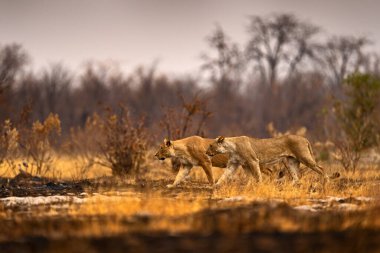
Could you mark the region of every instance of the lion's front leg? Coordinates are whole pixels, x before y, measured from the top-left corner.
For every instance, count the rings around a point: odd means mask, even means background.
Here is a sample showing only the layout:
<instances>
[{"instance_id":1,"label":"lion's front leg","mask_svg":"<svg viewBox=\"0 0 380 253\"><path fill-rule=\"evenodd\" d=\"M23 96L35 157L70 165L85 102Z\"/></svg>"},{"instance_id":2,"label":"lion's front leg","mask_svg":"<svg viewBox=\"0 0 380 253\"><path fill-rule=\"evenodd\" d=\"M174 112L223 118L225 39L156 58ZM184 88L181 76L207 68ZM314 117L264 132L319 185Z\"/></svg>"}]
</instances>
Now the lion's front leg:
<instances>
[{"instance_id":1,"label":"lion's front leg","mask_svg":"<svg viewBox=\"0 0 380 253\"><path fill-rule=\"evenodd\" d=\"M227 167L224 172L222 176L219 179L215 185L217 187L219 187L222 183L227 182L228 182L231 177L238 167L239 164L229 162L227 165Z\"/></svg>"},{"instance_id":2,"label":"lion's front leg","mask_svg":"<svg viewBox=\"0 0 380 253\"><path fill-rule=\"evenodd\" d=\"M258 161L249 161L248 160L247 165L249 168L250 173L251 171L252 176L256 178L257 182L260 183L262 182L262 176L259 163Z\"/></svg>"},{"instance_id":3,"label":"lion's front leg","mask_svg":"<svg viewBox=\"0 0 380 253\"><path fill-rule=\"evenodd\" d=\"M205 162L201 164L201 166L205 172L208 180L211 185L214 185L214 182L212 170L211 162L207 163L209 162Z\"/></svg>"},{"instance_id":4,"label":"lion's front leg","mask_svg":"<svg viewBox=\"0 0 380 253\"><path fill-rule=\"evenodd\" d=\"M193 166L183 166L179 171L177 175L176 176L175 181L171 184L167 185L168 188L176 187L177 186L182 182L188 178L190 171L192 167Z\"/></svg>"}]
</instances>

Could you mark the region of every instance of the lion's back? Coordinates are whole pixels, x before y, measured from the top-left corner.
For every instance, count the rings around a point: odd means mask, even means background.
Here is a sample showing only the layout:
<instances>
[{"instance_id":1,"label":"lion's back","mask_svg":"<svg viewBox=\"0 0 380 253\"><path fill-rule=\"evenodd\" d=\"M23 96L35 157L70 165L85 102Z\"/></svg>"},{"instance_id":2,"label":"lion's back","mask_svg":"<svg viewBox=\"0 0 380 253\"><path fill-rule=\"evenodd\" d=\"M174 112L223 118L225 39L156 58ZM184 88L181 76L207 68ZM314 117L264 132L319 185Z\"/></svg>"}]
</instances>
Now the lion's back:
<instances>
[{"instance_id":1,"label":"lion's back","mask_svg":"<svg viewBox=\"0 0 380 253\"><path fill-rule=\"evenodd\" d=\"M284 150L292 156L297 157L295 158L311 159L311 160L315 159L314 156L311 145L308 139L302 136L296 135L284 135L286 136L279 137L279 139Z\"/></svg>"},{"instance_id":2,"label":"lion's back","mask_svg":"<svg viewBox=\"0 0 380 253\"><path fill-rule=\"evenodd\" d=\"M279 155L283 156L286 155L299 157L297 156L303 156L309 154L311 150L310 151L309 141L304 137L297 135L283 135L283 136L272 138L262 139L250 138L250 144L253 149L260 156L274 156Z\"/></svg>"},{"instance_id":3,"label":"lion's back","mask_svg":"<svg viewBox=\"0 0 380 253\"><path fill-rule=\"evenodd\" d=\"M196 136L192 136L179 140L176 141L177 144L181 144L178 146L181 147L187 151L186 154L187 155L189 159L195 158L198 160L204 160L208 159L208 156L206 155L206 151L210 144L214 142L214 139L202 138L204 137ZM225 154L219 154L217 155L216 155L211 158L212 166L215 167L225 168L227 165L229 157Z\"/></svg>"},{"instance_id":4,"label":"lion's back","mask_svg":"<svg viewBox=\"0 0 380 253\"><path fill-rule=\"evenodd\" d=\"M210 139L205 139L199 136L192 136L177 140L175 141L175 145L177 150L181 150L181 154L182 156L186 156L190 158L194 158L195 156L197 159L201 159L206 156L205 155L206 151L208 147L211 142Z\"/></svg>"},{"instance_id":5,"label":"lion's back","mask_svg":"<svg viewBox=\"0 0 380 253\"><path fill-rule=\"evenodd\" d=\"M190 136L176 141L176 143L180 144L185 147L189 149L198 149L200 148L205 150L206 152L207 146L211 144L213 140L200 137L201 136Z\"/></svg>"},{"instance_id":6,"label":"lion's back","mask_svg":"<svg viewBox=\"0 0 380 253\"><path fill-rule=\"evenodd\" d=\"M289 135L284 137L286 137L286 144L289 149L290 150L297 155L305 155L310 154L311 150L310 144L308 140L305 137L297 135Z\"/></svg>"}]
</instances>

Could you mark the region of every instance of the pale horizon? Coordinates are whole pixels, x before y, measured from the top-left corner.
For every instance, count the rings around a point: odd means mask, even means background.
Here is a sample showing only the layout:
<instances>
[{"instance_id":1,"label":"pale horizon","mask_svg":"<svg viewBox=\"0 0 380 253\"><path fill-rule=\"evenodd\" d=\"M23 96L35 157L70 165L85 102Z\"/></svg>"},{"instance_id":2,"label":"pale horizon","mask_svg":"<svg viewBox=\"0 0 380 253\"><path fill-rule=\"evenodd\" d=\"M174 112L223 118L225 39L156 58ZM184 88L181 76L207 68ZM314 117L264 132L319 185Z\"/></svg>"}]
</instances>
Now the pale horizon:
<instances>
[{"instance_id":1,"label":"pale horizon","mask_svg":"<svg viewBox=\"0 0 380 253\"><path fill-rule=\"evenodd\" d=\"M25 0L15 1L0 0L0 44L20 43L31 57L31 65L36 71L58 62L72 70L80 69L87 61L98 61L120 66L123 71L130 72L140 65L148 66L158 61L158 70L165 73L177 75L198 73L202 62L200 54L208 50L206 39L218 23L232 39L240 45L245 44L247 37L245 29L250 15L267 15L273 13L292 13L302 20L310 22L321 27L325 36L338 35L366 36L374 42L373 49L379 52L380 30L377 13L380 8L380 2L372 1L329 1L309 2L297 0L291 1L270 0L263 3L259 1L218 1L214 0L200 1L177 1L173 0L153 1L116 1L46 1L42 0L30 1Z\"/></svg>"}]
</instances>

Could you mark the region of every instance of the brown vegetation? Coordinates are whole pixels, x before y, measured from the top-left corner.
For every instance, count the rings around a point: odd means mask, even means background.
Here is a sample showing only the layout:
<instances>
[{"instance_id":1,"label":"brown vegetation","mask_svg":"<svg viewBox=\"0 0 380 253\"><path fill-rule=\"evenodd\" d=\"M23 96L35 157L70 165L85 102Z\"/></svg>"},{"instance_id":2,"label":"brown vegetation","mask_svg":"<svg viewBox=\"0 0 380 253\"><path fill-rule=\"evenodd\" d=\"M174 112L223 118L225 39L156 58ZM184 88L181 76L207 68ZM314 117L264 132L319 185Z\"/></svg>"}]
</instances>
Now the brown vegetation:
<instances>
[{"instance_id":1,"label":"brown vegetation","mask_svg":"<svg viewBox=\"0 0 380 253\"><path fill-rule=\"evenodd\" d=\"M28 70L28 55L19 44L0 46L0 197L0 251L40 249L44 251L71 250L78 245L78 251L90 251L109 239L113 244L100 249L118 251L117 245L123 245L133 252L146 252L160 246L168 250L173 244L180 249L247 251L254 249L284 251L285 239L289 239L299 252L321 243L322 237L326 251L375 251L379 249L379 161L361 159L371 147L374 151L379 146L380 118L379 83L380 73L379 56L369 51L367 38L347 36L334 36L323 41L317 40L321 28L286 13L266 16L251 16L248 28L249 39L244 47L237 44L218 26L207 39L210 50L203 54L202 77L170 77L157 73L156 65L138 68L129 75L101 64L89 63L81 73L71 73L61 64L54 64L40 73ZM227 186L215 190L208 186L206 174L199 168L192 169L189 182L171 190L165 187L175 176L168 163L155 160L153 152L165 136L174 139L195 135L208 137L245 135L255 137L282 136L290 133L305 136L312 141L316 157L328 173L339 171L342 177L328 183L325 190L314 174L303 170L299 185L292 185L285 176L280 182L266 176L260 185L252 182L240 168ZM223 169L213 168L214 179L220 178ZM243 245L237 250L226 238ZM206 247L205 239L211 240L213 247ZM174 167L179 168L181 164L173 160ZM155 242L150 246L146 239ZM37 238L43 238L41 245Z\"/></svg>"}]
</instances>

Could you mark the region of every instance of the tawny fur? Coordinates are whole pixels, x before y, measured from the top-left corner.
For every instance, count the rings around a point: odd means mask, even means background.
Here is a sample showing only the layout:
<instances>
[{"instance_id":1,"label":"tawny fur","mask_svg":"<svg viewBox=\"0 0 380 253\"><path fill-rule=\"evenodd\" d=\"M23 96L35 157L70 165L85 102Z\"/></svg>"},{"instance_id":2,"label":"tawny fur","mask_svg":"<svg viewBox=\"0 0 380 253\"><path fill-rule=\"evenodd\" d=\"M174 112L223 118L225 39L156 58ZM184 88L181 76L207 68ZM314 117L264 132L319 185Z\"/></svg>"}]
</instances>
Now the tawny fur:
<instances>
[{"instance_id":1,"label":"tawny fur","mask_svg":"<svg viewBox=\"0 0 380 253\"><path fill-rule=\"evenodd\" d=\"M182 139L173 141L165 140L160 146L155 156L159 159L163 160L169 157L172 161L172 169L175 171L179 171L173 184L167 186L169 187L176 186L185 180L193 166L201 166L205 172L211 185L214 183L212 170L211 167L226 168L229 160L229 154L217 154L211 157L211 158L205 154L207 149L214 141L214 139L203 138L198 136L193 136ZM275 170L266 167L262 167L262 172L272 176Z\"/></svg>"},{"instance_id":2,"label":"tawny fur","mask_svg":"<svg viewBox=\"0 0 380 253\"><path fill-rule=\"evenodd\" d=\"M294 181L298 181L298 177L297 173L299 169L300 163L302 163L319 174L325 179L329 179L323 168L316 164L309 141L305 137L294 135L286 135L277 138L259 139L243 136L226 138L222 137L217 138L209 147L206 153L211 156L218 154L228 154L230 158L227 167L225 174L218 181L218 185L229 178L229 177L236 169L240 164L246 170L256 177L259 182L262 181L261 172L264 165L283 162L288 169L293 178Z\"/></svg>"},{"instance_id":3,"label":"tawny fur","mask_svg":"<svg viewBox=\"0 0 380 253\"><path fill-rule=\"evenodd\" d=\"M209 183L213 185L214 181L212 171L212 166L217 167L226 168L228 160L228 155L224 154L216 156L211 159L206 155L206 151L208 147L214 140L212 139L208 139L197 136L193 136L182 139L173 141L165 140L163 144L161 144L159 149L155 155L157 158L162 160L168 158L172 158L173 166L178 167L183 166L178 173L176 179L172 185L169 185L169 187L178 185L180 183L187 177L190 171L193 166L201 166L205 172L208 179Z\"/></svg>"}]
</instances>

